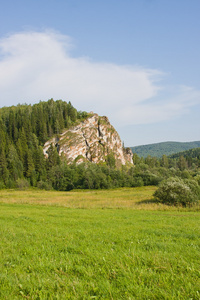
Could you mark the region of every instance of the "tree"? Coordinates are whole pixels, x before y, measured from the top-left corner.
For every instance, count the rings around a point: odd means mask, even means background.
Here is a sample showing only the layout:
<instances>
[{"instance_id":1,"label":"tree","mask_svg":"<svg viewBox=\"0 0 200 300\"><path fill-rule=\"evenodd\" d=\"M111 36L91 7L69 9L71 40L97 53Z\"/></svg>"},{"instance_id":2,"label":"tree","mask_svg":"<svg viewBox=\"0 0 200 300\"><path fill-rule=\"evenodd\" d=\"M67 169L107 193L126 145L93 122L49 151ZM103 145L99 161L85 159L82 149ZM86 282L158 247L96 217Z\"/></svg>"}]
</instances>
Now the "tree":
<instances>
[{"instance_id":1,"label":"tree","mask_svg":"<svg viewBox=\"0 0 200 300\"><path fill-rule=\"evenodd\" d=\"M57 148L55 147L51 144L48 150L47 168L50 169L52 167L60 164L60 159L59 155L57 151Z\"/></svg>"},{"instance_id":2,"label":"tree","mask_svg":"<svg viewBox=\"0 0 200 300\"><path fill-rule=\"evenodd\" d=\"M116 166L116 160L113 153L111 153L106 156L106 161L107 165L111 168L115 168Z\"/></svg>"},{"instance_id":3,"label":"tree","mask_svg":"<svg viewBox=\"0 0 200 300\"><path fill-rule=\"evenodd\" d=\"M135 153L133 153L133 162L135 165L140 163L140 159L141 160L139 156Z\"/></svg>"},{"instance_id":4,"label":"tree","mask_svg":"<svg viewBox=\"0 0 200 300\"><path fill-rule=\"evenodd\" d=\"M7 162L8 160L8 167L10 174L11 178L15 181L19 178L22 178L23 176L23 165L19 158L17 151L14 145L12 143L11 146L9 148L8 157Z\"/></svg>"},{"instance_id":5,"label":"tree","mask_svg":"<svg viewBox=\"0 0 200 300\"><path fill-rule=\"evenodd\" d=\"M172 205L179 205L186 206L191 205L198 201L199 199L200 193L200 189L197 182L194 180L190 180L188 179L184 180L177 177L171 177L170 179L164 180L154 194L155 199L162 203Z\"/></svg>"},{"instance_id":6,"label":"tree","mask_svg":"<svg viewBox=\"0 0 200 300\"><path fill-rule=\"evenodd\" d=\"M1 181L6 185L8 181L9 175L9 171L7 167L7 163L6 159L5 152L2 150L0 154L0 181Z\"/></svg>"},{"instance_id":7,"label":"tree","mask_svg":"<svg viewBox=\"0 0 200 300\"><path fill-rule=\"evenodd\" d=\"M37 178L39 181L41 180L45 181L47 177L46 170L46 161L43 153L43 149L40 145L38 148L34 150L33 158L35 167L36 175L37 173Z\"/></svg>"},{"instance_id":8,"label":"tree","mask_svg":"<svg viewBox=\"0 0 200 300\"><path fill-rule=\"evenodd\" d=\"M187 166L187 162L184 156L182 155L181 155L178 162L178 166L181 171L183 171L186 167Z\"/></svg>"},{"instance_id":9,"label":"tree","mask_svg":"<svg viewBox=\"0 0 200 300\"><path fill-rule=\"evenodd\" d=\"M62 165L57 165L52 167L50 171L51 173L51 182L54 189L59 190L66 190L66 191L70 190L74 188L73 177L73 170L65 163L60 164Z\"/></svg>"},{"instance_id":10,"label":"tree","mask_svg":"<svg viewBox=\"0 0 200 300\"><path fill-rule=\"evenodd\" d=\"M169 163L168 158L166 155L163 155L161 161L161 166L167 168L169 167Z\"/></svg>"}]
</instances>

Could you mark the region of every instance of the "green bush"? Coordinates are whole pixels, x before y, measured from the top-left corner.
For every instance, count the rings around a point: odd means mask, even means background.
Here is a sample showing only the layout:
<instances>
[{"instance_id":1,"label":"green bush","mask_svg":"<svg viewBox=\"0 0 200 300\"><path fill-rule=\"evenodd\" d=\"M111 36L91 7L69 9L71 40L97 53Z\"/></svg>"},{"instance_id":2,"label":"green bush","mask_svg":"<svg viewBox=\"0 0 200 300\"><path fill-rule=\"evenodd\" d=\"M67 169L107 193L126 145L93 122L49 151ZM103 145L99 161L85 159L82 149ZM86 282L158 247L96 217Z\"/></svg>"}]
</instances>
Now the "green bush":
<instances>
[{"instance_id":1,"label":"green bush","mask_svg":"<svg viewBox=\"0 0 200 300\"><path fill-rule=\"evenodd\" d=\"M24 179L17 179L16 182L16 188L21 189L19 190L24 190L29 188L30 186L30 184L28 180Z\"/></svg>"},{"instance_id":2,"label":"green bush","mask_svg":"<svg viewBox=\"0 0 200 300\"><path fill-rule=\"evenodd\" d=\"M162 203L171 205L175 205L190 206L199 200L200 196L200 188L198 184L195 180L187 179L182 179L175 177L171 177L161 183L159 187L154 194L155 199Z\"/></svg>"},{"instance_id":3,"label":"green bush","mask_svg":"<svg viewBox=\"0 0 200 300\"><path fill-rule=\"evenodd\" d=\"M37 183L37 187L40 189L47 190L51 190L52 188L51 184L49 182L43 181L42 180Z\"/></svg>"}]
</instances>

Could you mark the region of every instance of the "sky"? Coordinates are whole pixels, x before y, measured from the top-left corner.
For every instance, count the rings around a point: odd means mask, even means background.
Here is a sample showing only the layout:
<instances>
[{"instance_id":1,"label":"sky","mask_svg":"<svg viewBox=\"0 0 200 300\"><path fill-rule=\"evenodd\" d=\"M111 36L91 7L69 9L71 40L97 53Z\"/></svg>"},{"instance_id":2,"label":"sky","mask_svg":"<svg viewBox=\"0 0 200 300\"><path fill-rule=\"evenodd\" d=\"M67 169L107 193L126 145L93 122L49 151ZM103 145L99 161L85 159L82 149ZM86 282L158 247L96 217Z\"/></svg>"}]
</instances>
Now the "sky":
<instances>
[{"instance_id":1,"label":"sky","mask_svg":"<svg viewBox=\"0 0 200 300\"><path fill-rule=\"evenodd\" d=\"M200 0L64 0L0 0L0 107L26 103L32 104L49 99L71 101L72 105L78 110L97 113L101 115L106 115L119 134L126 147L169 141L187 142L200 140L200 63L199 59L200 49Z\"/></svg>"}]
</instances>

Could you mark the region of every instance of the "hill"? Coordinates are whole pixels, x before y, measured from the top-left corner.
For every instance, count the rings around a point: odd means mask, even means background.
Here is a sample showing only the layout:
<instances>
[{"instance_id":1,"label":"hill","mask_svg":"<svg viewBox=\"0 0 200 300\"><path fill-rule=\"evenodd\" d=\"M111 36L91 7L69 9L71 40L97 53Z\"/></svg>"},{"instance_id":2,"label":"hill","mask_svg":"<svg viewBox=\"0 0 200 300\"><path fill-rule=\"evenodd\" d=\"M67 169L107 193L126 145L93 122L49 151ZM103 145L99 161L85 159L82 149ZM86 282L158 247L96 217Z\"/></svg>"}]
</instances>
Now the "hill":
<instances>
[{"instance_id":1,"label":"hill","mask_svg":"<svg viewBox=\"0 0 200 300\"><path fill-rule=\"evenodd\" d=\"M133 153L135 153L141 157L146 157L149 155L153 157L162 157L162 155L167 155L167 156L184 151L191 149L200 147L200 141L196 141L192 142L164 142L152 144L138 146L134 147L130 147Z\"/></svg>"},{"instance_id":2,"label":"hill","mask_svg":"<svg viewBox=\"0 0 200 300\"><path fill-rule=\"evenodd\" d=\"M0 108L0 189L7 188L24 188L30 185L48 189L53 188L59 190L68 190L74 188L104 188L119 187L124 185L123 172L119 168L127 163L131 166L133 165L131 148L125 149L117 132L109 122L108 117L101 117L96 114L78 111L73 107L71 103L60 100L55 101L52 99L46 102L41 101L37 104L31 105L26 104L9 107ZM127 174L131 181L131 176Z\"/></svg>"},{"instance_id":3,"label":"hill","mask_svg":"<svg viewBox=\"0 0 200 300\"><path fill-rule=\"evenodd\" d=\"M186 158L192 158L190 159L196 158L200 159L200 146L199 148L195 148L180 152L170 155L169 158L176 159L181 157L182 156Z\"/></svg>"},{"instance_id":4,"label":"hill","mask_svg":"<svg viewBox=\"0 0 200 300\"><path fill-rule=\"evenodd\" d=\"M59 100L55 101L51 98L49 101L31 105L20 105L9 107L0 108L0 189L9 188L18 188L23 189L29 186L37 187L43 189L67 190L76 189L100 189L108 188L156 185L162 180L171 176L187 176L192 177L199 172L200 161L197 154L192 151L193 158L184 157L182 152L179 158L168 158L167 156L160 158L149 156L145 158L141 158L137 155L132 155L131 149L125 149L118 134L109 121L107 117L101 117L96 114L78 111L69 103ZM193 143L185 143L192 147L197 146L198 141ZM166 152L168 143L162 143ZM175 150L180 153L180 147Z\"/></svg>"}]
</instances>

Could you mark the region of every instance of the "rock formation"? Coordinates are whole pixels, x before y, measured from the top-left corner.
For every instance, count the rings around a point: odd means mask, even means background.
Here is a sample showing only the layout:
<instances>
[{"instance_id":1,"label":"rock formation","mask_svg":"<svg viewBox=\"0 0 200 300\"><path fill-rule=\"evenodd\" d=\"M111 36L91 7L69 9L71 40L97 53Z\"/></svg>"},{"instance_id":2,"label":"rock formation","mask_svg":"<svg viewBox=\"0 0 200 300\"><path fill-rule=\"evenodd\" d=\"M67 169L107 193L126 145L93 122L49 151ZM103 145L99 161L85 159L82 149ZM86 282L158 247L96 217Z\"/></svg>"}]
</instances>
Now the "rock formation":
<instances>
[{"instance_id":1,"label":"rock formation","mask_svg":"<svg viewBox=\"0 0 200 300\"><path fill-rule=\"evenodd\" d=\"M112 153L116 160L116 165L125 165L126 163L133 164L132 158L133 154L130 148L124 148L121 141L119 135L114 128L110 123L107 117L101 117L96 114L91 113L89 117L85 120L77 125L70 128L45 143L43 150L45 155L48 156L48 150L51 144L57 148L59 155L63 154L65 156L69 163L75 160L78 164L84 161L90 161L95 163L104 162L107 155Z\"/></svg>"}]
</instances>

